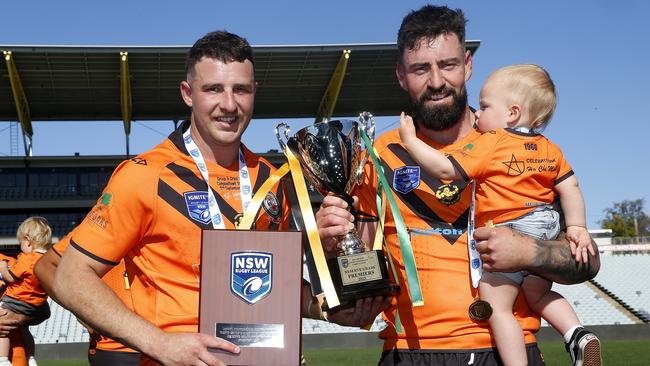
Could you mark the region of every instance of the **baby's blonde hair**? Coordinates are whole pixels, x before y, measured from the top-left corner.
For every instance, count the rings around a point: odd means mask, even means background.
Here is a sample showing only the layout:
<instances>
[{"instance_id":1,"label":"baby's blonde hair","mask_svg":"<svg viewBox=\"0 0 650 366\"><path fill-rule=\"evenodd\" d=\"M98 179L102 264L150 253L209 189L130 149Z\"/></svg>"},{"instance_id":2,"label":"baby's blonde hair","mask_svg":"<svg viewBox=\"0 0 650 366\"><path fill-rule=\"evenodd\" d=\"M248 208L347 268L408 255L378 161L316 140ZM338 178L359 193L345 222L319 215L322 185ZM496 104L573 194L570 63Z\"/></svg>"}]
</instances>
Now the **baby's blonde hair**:
<instances>
[{"instance_id":1,"label":"baby's blonde hair","mask_svg":"<svg viewBox=\"0 0 650 366\"><path fill-rule=\"evenodd\" d=\"M555 86L547 71L538 65L530 64L516 64L499 69L492 73L488 79L498 79L504 91L508 92L513 100L522 103L524 107L528 109L528 113L530 117L530 128L537 130L543 130L550 121L557 105L557 95Z\"/></svg>"},{"instance_id":2,"label":"baby's blonde hair","mask_svg":"<svg viewBox=\"0 0 650 366\"><path fill-rule=\"evenodd\" d=\"M52 236L52 231L47 220L43 217L36 216L28 218L21 223L17 231L17 237L19 242L25 239L29 240L35 249L47 249L51 246Z\"/></svg>"}]
</instances>

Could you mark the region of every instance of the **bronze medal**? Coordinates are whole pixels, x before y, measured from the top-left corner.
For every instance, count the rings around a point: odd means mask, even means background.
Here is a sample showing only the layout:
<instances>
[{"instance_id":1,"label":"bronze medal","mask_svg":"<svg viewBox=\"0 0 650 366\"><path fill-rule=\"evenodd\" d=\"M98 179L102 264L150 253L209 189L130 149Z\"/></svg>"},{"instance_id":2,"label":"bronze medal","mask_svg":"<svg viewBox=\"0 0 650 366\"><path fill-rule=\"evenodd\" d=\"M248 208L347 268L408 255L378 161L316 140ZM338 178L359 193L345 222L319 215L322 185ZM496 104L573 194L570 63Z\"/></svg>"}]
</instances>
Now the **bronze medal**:
<instances>
[{"instance_id":1,"label":"bronze medal","mask_svg":"<svg viewBox=\"0 0 650 366\"><path fill-rule=\"evenodd\" d=\"M488 302L478 299L477 299L468 307L468 313L471 318L476 321L484 321L490 318L493 311L491 306Z\"/></svg>"}]
</instances>

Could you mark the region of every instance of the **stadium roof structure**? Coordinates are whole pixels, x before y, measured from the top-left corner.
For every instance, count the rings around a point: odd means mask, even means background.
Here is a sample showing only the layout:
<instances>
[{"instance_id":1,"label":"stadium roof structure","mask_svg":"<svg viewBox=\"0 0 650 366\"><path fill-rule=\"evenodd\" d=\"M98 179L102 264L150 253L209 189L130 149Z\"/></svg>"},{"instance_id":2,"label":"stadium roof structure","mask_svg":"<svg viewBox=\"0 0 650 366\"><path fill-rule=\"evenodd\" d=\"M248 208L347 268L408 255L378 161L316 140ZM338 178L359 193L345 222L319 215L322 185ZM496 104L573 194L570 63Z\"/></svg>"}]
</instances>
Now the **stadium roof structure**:
<instances>
[{"instance_id":1,"label":"stadium roof structure","mask_svg":"<svg viewBox=\"0 0 650 366\"><path fill-rule=\"evenodd\" d=\"M27 108L32 121L105 121L124 120L124 73L120 60L126 51L128 55L127 69L131 120L179 120L188 118L189 111L182 101L179 92L179 81L184 79L184 59L189 46L38 46L0 45L0 51L10 51L16 70L11 70L8 62L0 68L0 121L19 121L11 80L12 72L19 77L24 97L18 108ZM350 50L349 59L334 111L335 116L353 116L365 110L377 115L397 115L402 110L405 96L396 82L395 69L398 53L396 43L377 44L304 45L288 46L254 46L256 77L259 83L254 118L294 118L315 116L325 92L344 50ZM468 48L473 54L479 46L480 41L467 41Z\"/></svg>"}]
</instances>

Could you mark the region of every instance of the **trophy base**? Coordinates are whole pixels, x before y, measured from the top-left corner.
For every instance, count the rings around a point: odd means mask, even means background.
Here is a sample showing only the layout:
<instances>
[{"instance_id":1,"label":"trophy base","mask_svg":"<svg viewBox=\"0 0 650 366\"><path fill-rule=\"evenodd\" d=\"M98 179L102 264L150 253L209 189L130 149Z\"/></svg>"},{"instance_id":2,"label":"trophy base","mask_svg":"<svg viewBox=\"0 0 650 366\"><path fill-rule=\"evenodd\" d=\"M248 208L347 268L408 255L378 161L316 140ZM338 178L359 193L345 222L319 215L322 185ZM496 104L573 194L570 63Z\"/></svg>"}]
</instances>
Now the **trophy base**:
<instances>
[{"instance_id":1,"label":"trophy base","mask_svg":"<svg viewBox=\"0 0 650 366\"><path fill-rule=\"evenodd\" d=\"M354 307L358 299L380 296L393 296L400 292L400 287L389 280L388 271L384 254L382 250L375 250L356 254L336 257L328 260L328 265L337 294L339 298L340 305L332 308L328 307L327 302L323 305L324 311L334 311L347 308Z\"/></svg>"}]
</instances>

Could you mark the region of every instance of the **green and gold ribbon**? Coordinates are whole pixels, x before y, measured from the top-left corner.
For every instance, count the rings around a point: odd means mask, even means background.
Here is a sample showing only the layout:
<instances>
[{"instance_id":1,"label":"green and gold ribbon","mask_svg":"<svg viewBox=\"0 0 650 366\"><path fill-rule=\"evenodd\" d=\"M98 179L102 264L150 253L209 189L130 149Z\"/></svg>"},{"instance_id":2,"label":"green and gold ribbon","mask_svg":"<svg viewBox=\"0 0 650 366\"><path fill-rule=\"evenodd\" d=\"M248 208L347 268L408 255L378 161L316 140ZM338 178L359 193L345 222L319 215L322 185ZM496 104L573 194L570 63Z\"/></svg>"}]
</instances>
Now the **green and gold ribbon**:
<instances>
[{"instance_id":1,"label":"green and gold ribbon","mask_svg":"<svg viewBox=\"0 0 650 366\"><path fill-rule=\"evenodd\" d=\"M391 209L395 224L402 254L411 301L414 307L418 307L424 305L418 272L415 262L409 235L394 197L381 167L380 161L367 135L363 129L360 129L360 135L375 166L379 182L377 194L385 194ZM387 250L390 259L390 252ZM383 218L381 223L383 227ZM391 267L393 267L391 259Z\"/></svg>"}]
</instances>

